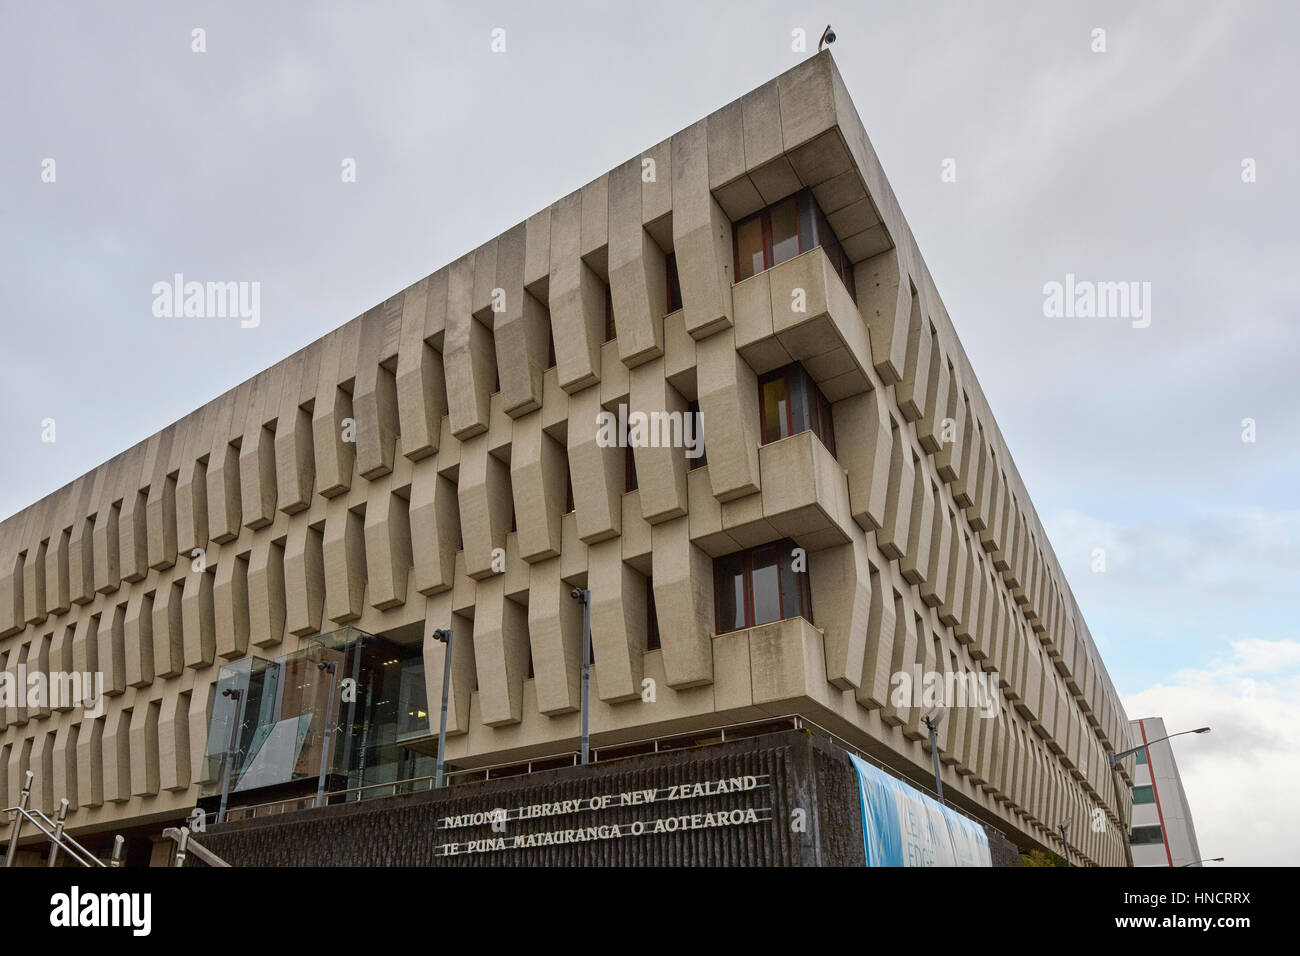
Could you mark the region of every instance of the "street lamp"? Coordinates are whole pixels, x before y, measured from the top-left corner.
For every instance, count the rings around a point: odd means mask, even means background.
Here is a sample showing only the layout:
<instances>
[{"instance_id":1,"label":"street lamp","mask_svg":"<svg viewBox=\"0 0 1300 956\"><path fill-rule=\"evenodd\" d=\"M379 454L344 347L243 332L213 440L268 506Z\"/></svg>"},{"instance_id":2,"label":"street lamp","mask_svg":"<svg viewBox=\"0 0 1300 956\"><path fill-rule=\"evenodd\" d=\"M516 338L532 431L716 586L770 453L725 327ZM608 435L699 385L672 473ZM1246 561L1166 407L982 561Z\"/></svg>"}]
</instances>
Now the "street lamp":
<instances>
[{"instance_id":1,"label":"street lamp","mask_svg":"<svg viewBox=\"0 0 1300 956\"><path fill-rule=\"evenodd\" d=\"M1066 865L1068 867L1072 867L1072 863L1069 851L1069 845L1065 834L1066 828L1064 823L1061 823L1056 826L1060 833Z\"/></svg>"},{"instance_id":2,"label":"street lamp","mask_svg":"<svg viewBox=\"0 0 1300 956\"><path fill-rule=\"evenodd\" d=\"M439 789L443 786L447 718L448 714L449 686L450 680L452 641L452 631L448 628L434 630L432 637L445 645L440 719L434 788Z\"/></svg>"},{"instance_id":3,"label":"street lamp","mask_svg":"<svg viewBox=\"0 0 1300 956\"><path fill-rule=\"evenodd\" d=\"M586 765L589 761L589 709L591 638L590 625L590 590L581 588L573 588L570 595L583 606L583 640L581 694L581 764Z\"/></svg>"},{"instance_id":4,"label":"street lamp","mask_svg":"<svg viewBox=\"0 0 1300 956\"><path fill-rule=\"evenodd\" d=\"M1134 754L1155 744L1174 737L1190 733L1199 734L1209 733L1211 728L1207 726L1193 730L1183 731L1150 741L1136 747L1117 753L1108 755L1110 765L1113 766L1128 756Z\"/></svg>"},{"instance_id":5,"label":"street lamp","mask_svg":"<svg viewBox=\"0 0 1300 956\"><path fill-rule=\"evenodd\" d=\"M328 759L332 743L333 733L331 729L333 714L333 707L337 683L337 662L332 661L328 662L320 661L317 665L319 671L328 671L331 676L331 685L329 695L327 699L327 707L324 724L322 728L322 749L315 806L320 808L324 803L324 796L326 775L328 767Z\"/></svg>"},{"instance_id":6,"label":"street lamp","mask_svg":"<svg viewBox=\"0 0 1300 956\"><path fill-rule=\"evenodd\" d=\"M1221 857L1217 858L1207 858L1180 865L1180 867L1187 867L1206 862L1223 862L1224 858Z\"/></svg>"},{"instance_id":7,"label":"street lamp","mask_svg":"<svg viewBox=\"0 0 1300 956\"><path fill-rule=\"evenodd\" d=\"M222 696L229 698L232 702L232 721L225 761L222 790L217 823L223 823L226 817L233 764L236 753L237 741L237 735L243 720L243 693L241 689L228 687L222 691Z\"/></svg>"},{"instance_id":8,"label":"street lamp","mask_svg":"<svg viewBox=\"0 0 1300 956\"><path fill-rule=\"evenodd\" d=\"M936 730L945 715L941 712L936 712L937 715L930 715L922 718L922 722L926 725L929 731L930 749L931 749L938 801L942 804L944 800L942 783L940 773L940 762L936 739Z\"/></svg>"}]
</instances>

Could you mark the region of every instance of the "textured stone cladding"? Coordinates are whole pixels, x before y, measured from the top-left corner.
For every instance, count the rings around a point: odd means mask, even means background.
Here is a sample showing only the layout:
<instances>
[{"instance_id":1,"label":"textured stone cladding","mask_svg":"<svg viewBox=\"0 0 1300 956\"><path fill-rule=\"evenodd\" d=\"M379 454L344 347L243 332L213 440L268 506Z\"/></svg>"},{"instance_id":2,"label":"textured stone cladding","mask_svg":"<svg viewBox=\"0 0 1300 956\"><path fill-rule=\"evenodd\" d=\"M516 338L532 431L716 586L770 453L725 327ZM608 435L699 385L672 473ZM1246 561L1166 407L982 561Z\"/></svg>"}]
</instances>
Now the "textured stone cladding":
<instances>
[{"instance_id":1,"label":"textured stone cladding","mask_svg":"<svg viewBox=\"0 0 1300 956\"><path fill-rule=\"evenodd\" d=\"M1106 755L1130 748L1128 720L965 351L829 52L820 52L373 306L363 314L0 524L0 681L16 687L37 671L103 676L98 713L71 701L0 697L0 808L16 804L27 772L35 774L31 805L53 815L64 797L75 837L181 823L204 793L205 747L221 666L249 656L280 657L345 624L423 650L426 701L448 700L447 759L465 769L542 760L579 749L583 611L570 592L588 590L592 653L590 735L596 749L796 715L920 781L932 768L920 703L890 698L891 675L918 669L993 697L989 713L958 706L936 732L945 794L1017 843L1059 851L1062 823L1084 862L1124 865L1133 760L1112 769ZM804 553L811 611L719 634L714 561L786 541ZM815 200L849 265L822 243L738 281L733 226L794 195ZM758 379L796 363L829 404L831 427L766 441ZM623 448L600 421L632 414L669 424ZM690 460L680 442L694 406L706 454ZM464 184L431 182L434 197Z\"/></svg>"},{"instance_id":2,"label":"textured stone cladding","mask_svg":"<svg viewBox=\"0 0 1300 956\"><path fill-rule=\"evenodd\" d=\"M821 740L792 731L683 751L628 759L604 766L566 768L520 777L462 785L439 794L423 793L210 827L201 843L236 866L862 866L864 856L856 779L845 753ZM594 795L713 781L744 776L764 777L768 786L756 790L508 823L503 837L600 824L629 825L633 821L754 807L765 822L454 856L439 856L438 846L453 836L436 825L445 817L590 797ZM995 865L1020 865L1016 849L996 832L989 832ZM455 831L460 841L493 836L488 826ZM797 831L791 824L797 810L805 810L806 826Z\"/></svg>"}]
</instances>

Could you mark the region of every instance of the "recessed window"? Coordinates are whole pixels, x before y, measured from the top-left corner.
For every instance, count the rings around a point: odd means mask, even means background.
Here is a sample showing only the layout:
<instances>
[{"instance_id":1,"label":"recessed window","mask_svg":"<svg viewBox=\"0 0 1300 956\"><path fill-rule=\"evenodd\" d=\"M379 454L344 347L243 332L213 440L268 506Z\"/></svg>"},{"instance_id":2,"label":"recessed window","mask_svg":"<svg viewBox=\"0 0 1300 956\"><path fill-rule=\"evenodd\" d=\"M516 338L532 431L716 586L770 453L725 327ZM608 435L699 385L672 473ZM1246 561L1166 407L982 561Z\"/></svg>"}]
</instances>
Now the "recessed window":
<instances>
[{"instance_id":1,"label":"recessed window","mask_svg":"<svg viewBox=\"0 0 1300 956\"><path fill-rule=\"evenodd\" d=\"M616 331L612 301L612 294L610 286L606 284L605 289L605 331L604 342L614 341L616 335Z\"/></svg>"},{"instance_id":2,"label":"recessed window","mask_svg":"<svg viewBox=\"0 0 1300 956\"><path fill-rule=\"evenodd\" d=\"M1130 844L1134 846L1153 845L1160 845L1164 842L1160 825L1151 826L1141 826L1133 828L1130 840Z\"/></svg>"},{"instance_id":3,"label":"recessed window","mask_svg":"<svg viewBox=\"0 0 1300 956\"><path fill-rule=\"evenodd\" d=\"M805 431L812 430L832 454L836 454L831 406L816 384L798 362L759 377L760 419L763 445Z\"/></svg>"},{"instance_id":4,"label":"recessed window","mask_svg":"<svg viewBox=\"0 0 1300 956\"><path fill-rule=\"evenodd\" d=\"M690 401L688 405L686 414L691 417L693 430L699 453L696 457L687 456L688 470L694 470L707 464L706 458L707 453L703 443L702 417L698 401Z\"/></svg>"},{"instance_id":5,"label":"recessed window","mask_svg":"<svg viewBox=\"0 0 1300 956\"><path fill-rule=\"evenodd\" d=\"M803 190L735 224L733 228L733 246L736 281L740 282L820 245L852 297L856 300L852 265L809 189Z\"/></svg>"},{"instance_id":6,"label":"recessed window","mask_svg":"<svg viewBox=\"0 0 1300 956\"><path fill-rule=\"evenodd\" d=\"M639 486L636 470L634 451L630 444L625 444L625 492L629 492L637 490Z\"/></svg>"},{"instance_id":7,"label":"recessed window","mask_svg":"<svg viewBox=\"0 0 1300 956\"><path fill-rule=\"evenodd\" d=\"M716 626L718 633L756 626L793 617L803 617L811 622L811 602L807 570L794 570L794 554L797 547L789 538L781 541L716 559L714 563Z\"/></svg>"},{"instance_id":8,"label":"recessed window","mask_svg":"<svg viewBox=\"0 0 1300 956\"><path fill-rule=\"evenodd\" d=\"M566 494L565 513L567 514L575 511L574 496L570 470L566 468Z\"/></svg>"},{"instance_id":9,"label":"recessed window","mask_svg":"<svg viewBox=\"0 0 1300 956\"><path fill-rule=\"evenodd\" d=\"M667 315L682 309L682 300L676 259L675 254L670 253L666 257L665 263L666 267L667 295Z\"/></svg>"},{"instance_id":10,"label":"recessed window","mask_svg":"<svg viewBox=\"0 0 1300 956\"><path fill-rule=\"evenodd\" d=\"M1143 804L1150 804L1154 802L1154 788L1150 785L1143 785L1134 787L1132 795L1134 805Z\"/></svg>"},{"instance_id":11,"label":"recessed window","mask_svg":"<svg viewBox=\"0 0 1300 956\"><path fill-rule=\"evenodd\" d=\"M647 650L659 649L661 645L653 587L653 577L646 577L647 630Z\"/></svg>"}]
</instances>

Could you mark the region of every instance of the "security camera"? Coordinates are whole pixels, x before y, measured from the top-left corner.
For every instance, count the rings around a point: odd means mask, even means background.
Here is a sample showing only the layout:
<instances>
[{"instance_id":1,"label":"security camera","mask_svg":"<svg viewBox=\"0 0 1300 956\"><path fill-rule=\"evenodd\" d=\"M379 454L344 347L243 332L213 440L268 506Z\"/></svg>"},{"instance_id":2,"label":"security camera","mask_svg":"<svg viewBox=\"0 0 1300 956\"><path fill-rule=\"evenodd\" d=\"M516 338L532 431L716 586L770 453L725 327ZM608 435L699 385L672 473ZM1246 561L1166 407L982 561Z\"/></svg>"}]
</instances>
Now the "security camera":
<instances>
[{"instance_id":1,"label":"security camera","mask_svg":"<svg viewBox=\"0 0 1300 956\"><path fill-rule=\"evenodd\" d=\"M828 25L821 37L818 50L820 51L823 45L828 45L833 44L836 40L836 35L832 27Z\"/></svg>"}]
</instances>

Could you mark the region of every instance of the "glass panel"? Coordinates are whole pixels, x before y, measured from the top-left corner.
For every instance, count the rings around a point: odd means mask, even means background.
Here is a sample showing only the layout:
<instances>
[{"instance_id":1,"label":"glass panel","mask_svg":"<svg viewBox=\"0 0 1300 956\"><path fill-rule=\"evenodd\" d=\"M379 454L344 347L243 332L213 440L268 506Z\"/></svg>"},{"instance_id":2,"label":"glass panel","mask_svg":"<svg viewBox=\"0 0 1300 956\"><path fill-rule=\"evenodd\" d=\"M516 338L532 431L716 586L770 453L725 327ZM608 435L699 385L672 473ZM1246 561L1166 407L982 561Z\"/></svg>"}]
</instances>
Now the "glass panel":
<instances>
[{"instance_id":1,"label":"glass panel","mask_svg":"<svg viewBox=\"0 0 1300 956\"><path fill-rule=\"evenodd\" d=\"M1150 785L1136 786L1133 791L1133 802L1135 805L1140 804L1149 804L1154 802L1154 787Z\"/></svg>"},{"instance_id":2,"label":"glass panel","mask_svg":"<svg viewBox=\"0 0 1300 956\"><path fill-rule=\"evenodd\" d=\"M782 607L782 618L789 618L801 616L807 617L801 599L801 591L799 579L802 575L793 571L792 546L782 550L780 564L780 588Z\"/></svg>"},{"instance_id":3,"label":"glass panel","mask_svg":"<svg viewBox=\"0 0 1300 956\"><path fill-rule=\"evenodd\" d=\"M756 216L736 227L737 259L737 283L765 270L762 217Z\"/></svg>"},{"instance_id":4,"label":"glass panel","mask_svg":"<svg viewBox=\"0 0 1300 956\"><path fill-rule=\"evenodd\" d=\"M1161 827L1157 825L1153 826L1142 826L1133 828L1131 840L1130 841L1132 845L1160 845L1163 841Z\"/></svg>"},{"instance_id":5,"label":"glass panel","mask_svg":"<svg viewBox=\"0 0 1300 956\"><path fill-rule=\"evenodd\" d=\"M778 551L774 549L765 549L755 553L752 580L752 588L754 608L753 625L768 623L781 619L780 583L778 577Z\"/></svg>"},{"instance_id":6,"label":"glass panel","mask_svg":"<svg viewBox=\"0 0 1300 956\"><path fill-rule=\"evenodd\" d=\"M423 660L417 659L404 665L401 670L397 718L397 739L401 740L429 736L432 731L428 712L427 697Z\"/></svg>"},{"instance_id":7,"label":"glass panel","mask_svg":"<svg viewBox=\"0 0 1300 956\"><path fill-rule=\"evenodd\" d=\"M1139 750L1136 754L1136 760L1137 764L1147 764L1147 758L1145 749L1142 750Z\"/></svg>"},{"instance_id":8,"label":"glass panel","mask_svg":"<svg viewBox=\"0 0 1300 956\"><path fill-rule=\"evenodd\" d=\"M799 232L795 199L792 197L772 207L770 211L773 255L773 266L795 257L799 254Z\"/></svg>"},{"instance_id":9,"label":"glass panel","mask_svg":"<svg viewBox=\"0 0 1300 956\"><path fill-rule=\"evenodd\" d=\"M789 432L787 385L784 376L765 381L761 386L764 423L764 443L775 441L788 436Z\"/></svg>"},{"instance_id":10,"label":"glass panel","mask_svg":"<svg viewBox=\"0 0 1300 956\"><path fill-rule=\"evenodd\" d=\"M810 429L808 391L810 381L801 366L797 363L787 369L790 397L790 435Z\"/></svg>"}]
</instances>

